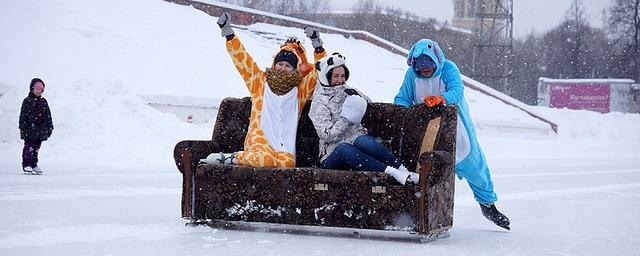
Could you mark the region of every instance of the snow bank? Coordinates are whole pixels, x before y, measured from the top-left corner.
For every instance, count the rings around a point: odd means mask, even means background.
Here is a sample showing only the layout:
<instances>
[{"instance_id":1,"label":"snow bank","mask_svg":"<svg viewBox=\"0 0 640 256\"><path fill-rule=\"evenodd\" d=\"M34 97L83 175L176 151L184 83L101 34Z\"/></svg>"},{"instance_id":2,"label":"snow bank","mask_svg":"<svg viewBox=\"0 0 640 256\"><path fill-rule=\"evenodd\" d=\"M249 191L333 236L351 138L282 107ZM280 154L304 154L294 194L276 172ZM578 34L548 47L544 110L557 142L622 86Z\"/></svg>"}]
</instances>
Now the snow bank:
<instances>
[{"instance_id":1,"label":"snow bank","mask_svg":"<svg viewBox=\"0 0 640 256\"><path fill-rule=\"evenodd\" d=\"M173 115L162 113L150 107L138 96L120 82L105 82L79 81L68 83L50 84L45 81L47 86L43 95L49 103L54 121L54 131L50 140L44 143L40 155L45 161L56 160L81 165L132 166L147 166L172 164L173 145L186 138L197 139L207 139L211 132L211 124L194 125L183 122ZM7 125L0 126L0 144L12 154L19 158L21 147L21 143L17 126L21 103L28 91L27 89L13 89L0 98L0 122Z\"/></svg>"}]
</instances>

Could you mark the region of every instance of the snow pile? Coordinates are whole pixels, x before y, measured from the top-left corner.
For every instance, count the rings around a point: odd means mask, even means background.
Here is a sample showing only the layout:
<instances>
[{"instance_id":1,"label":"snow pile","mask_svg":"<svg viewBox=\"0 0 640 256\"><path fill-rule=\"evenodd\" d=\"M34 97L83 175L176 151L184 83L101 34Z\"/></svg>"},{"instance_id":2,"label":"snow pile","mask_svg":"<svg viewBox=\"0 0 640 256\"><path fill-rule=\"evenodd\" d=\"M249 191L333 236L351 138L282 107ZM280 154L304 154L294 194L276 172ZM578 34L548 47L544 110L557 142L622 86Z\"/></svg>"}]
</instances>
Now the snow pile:
<instances>
[{"instance_id":1,"label":"snow pile","mask_svg":"<svg viewBox=\"0 0 640 256\"><path fill-rule=\"evenodd\" d=\"M533 107L537 111L541 112L548 116L553 116L560 128L559 137L565 139L587 139L621 141L636 142L640 141L640 114L615 112L602 114L598 112L583 110L559 109L543 107Z\"/></svg>"},{"instance_id":2,"label":"snow pile","mask_svg":"<svg viewBox=\"0 0 640 256\"><path fill-rule=\"evenodd\" d=\"M164 114L150 107L139 97L120 82L107 82L78 81L70 83L62 83L45 89L44 96L49 103L54 121L54 133L41 149L41 157L48 161L55 159L67 163L114 166L165 165L172 163L173 147L178 141L185 138L206 139L211 130L210 124L196 125L184 123L171 114ZM0 98L0 122L7 125L0 126L0 142L16 157L20 155L21 143L17 126L21 103L29 90L12 89Z\"/></svg>"},{"instance_id":3,"label":"snow pile","mask_svg":"<svg viewBox=\"0 0 640 256\"><path fill-rule=\"evenodd\" d=\"M558 135L542 136L530 136L526 134L517 134L510 136L502 136L496 134L480 136L479 139L489 160L522 159L532 159L541 160L554 159L570 161L582 159L612 161L623 159L637 159L640 154L640 114L613 112L604 114L585 110L560 109L543 107L532 107L534 111L541 113L545 116L550 116L557 120L558 128Z\"/></svg>"}]
</instances>

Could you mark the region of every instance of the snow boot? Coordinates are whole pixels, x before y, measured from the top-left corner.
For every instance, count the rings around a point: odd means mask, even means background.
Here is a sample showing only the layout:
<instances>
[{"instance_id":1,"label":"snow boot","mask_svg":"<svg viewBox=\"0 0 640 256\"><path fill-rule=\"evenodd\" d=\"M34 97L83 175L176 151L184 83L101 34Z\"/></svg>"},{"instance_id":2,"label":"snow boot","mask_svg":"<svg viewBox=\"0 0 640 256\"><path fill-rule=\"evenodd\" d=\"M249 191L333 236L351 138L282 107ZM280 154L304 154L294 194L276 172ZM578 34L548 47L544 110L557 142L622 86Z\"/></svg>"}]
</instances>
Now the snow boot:
<instances>
[{"instance_id":1,"label":"snow boot","mask_svg":"<svg viewBox=\"0 0 640 256\"><path fill-rule=\"evenodd\" d=\"M235 159L236 153L225 153L219 152L221 153L213 153L208 156L205 160L205 163L210 164L224 165L227 164L236 164L233 162L237 161Z\"/></svg>"},{"instance_id":2,"label":"snow boot","mask_svg":"<svg viewBox=\"0 0 640 256\"><path fill-rule=\"evenodd\" d=\"M33 169L32 167L26 166L27 167L23 167L23 174L28 175L32 174L33 173Z\"/></svg>"},{"instance_id":3,"label":"snow boot","mask_svg":"<svg viewBox=\"0 0 640 256\"><path fill-rule=\"evenodd\" d=\"M505 215L498 211L494 204L487 205L481 204L480 203L481 210L483 215L489 220L498 226L507 230L510 230L510 221Z\"/></svg>"},{"instance_id":4,"label":"snow boot","mask_svg":"<svg viewBox=\"0 0 640 256\"><path fill-rule=\"evenodd\" d=\"M419 179L420 181L419 174L413 172L409 172L409 174L408 181L412 183L417 185L418 183L419 185Z\"/></svg>"},{"instance_id":5,"label":"snow boot","mask_svg":"<svg viewBox=\"0 0 640 256\"><path fill-rule=\"evenodd\" d=\"M409 174L408 181L414 184L419 184L419 174L414 172L410 172L404 165L402 165L397 169L403 172L405 172Z\"/></svg>"},{"instance_id":6,"label":"snow boot","mask_svg":"<svg viewBox=\"0 0 640 256\"><path fill-rule=\"evenodd\" d=\"M400 184L405 185L406 182L409 176L409 173L400 170L390 166L387 166L384 172L389 175L396 179Z\"/></svg>"},{"instance_id":7,"label":"snow boot","mask_svg":"<svg viewBox=\"0 0 640 256\"><path fill-rule=\"evenodd\" d=\"M37 167L33 167L33 169L32 174L36 175L40 175L42 174L42 170L39 167L35 166Z\"/></svg>"}]
</instances>

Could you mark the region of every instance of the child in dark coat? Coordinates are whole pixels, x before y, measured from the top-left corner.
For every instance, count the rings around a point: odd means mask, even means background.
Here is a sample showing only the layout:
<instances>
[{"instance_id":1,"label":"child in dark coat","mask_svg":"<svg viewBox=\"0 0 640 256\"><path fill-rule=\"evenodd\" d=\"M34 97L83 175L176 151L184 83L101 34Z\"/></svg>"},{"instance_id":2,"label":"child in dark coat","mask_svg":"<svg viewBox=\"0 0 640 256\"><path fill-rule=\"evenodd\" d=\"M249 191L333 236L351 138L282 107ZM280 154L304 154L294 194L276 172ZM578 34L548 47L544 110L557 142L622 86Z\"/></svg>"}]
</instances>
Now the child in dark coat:
<instances>
[{"instance_id":1,"label":"child in dark coat","mask_svg":"<svg viewBox=\"0 0 640 256\"><path fill-rule=\"evenodd\" d=\"M22 156L22 163L24 174L41 174L42 170L38 166L38 152L42 142L48 139L52 135L53 125L50 109L46 100L42 95L45 85L43 81L39 78L35 78L31 80L29 94L23 101L20 114L19 122L20 136L24 141L24 146Z\"/></svg>"}]
</instances>

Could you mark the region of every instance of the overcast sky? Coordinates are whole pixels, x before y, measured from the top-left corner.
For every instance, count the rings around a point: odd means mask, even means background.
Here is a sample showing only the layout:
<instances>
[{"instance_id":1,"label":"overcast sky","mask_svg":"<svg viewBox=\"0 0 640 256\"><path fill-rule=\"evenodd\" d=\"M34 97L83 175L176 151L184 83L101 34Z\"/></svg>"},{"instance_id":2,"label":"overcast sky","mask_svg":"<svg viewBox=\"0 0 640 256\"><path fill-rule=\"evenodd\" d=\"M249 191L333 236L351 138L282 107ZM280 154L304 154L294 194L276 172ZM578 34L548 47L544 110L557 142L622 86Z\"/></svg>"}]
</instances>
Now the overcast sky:
<instances>
[{"instance_id":1,"label":"overcast sky","mask_svg":"<svg viewBox=\"0 0 640 256\"><path fill-rule=\"evenodd\" d=\"M553 28L564 19L566 12L570 5L571 0L513 0L514 10L514 36L520 38L525 36L532 31L538 34L543 33ZM453 0L378 0L383 6L392 6L413 12L418 15L436 19L442 21L450 21L453 17ZM583 0L586 16L591 26L602 27L603 21L603 17L602 10L609 7L611 0ZM357 0L328 0L332 8L336 10L351 10L351 7L359 1Z\"/></svg>"}]
</instances>

